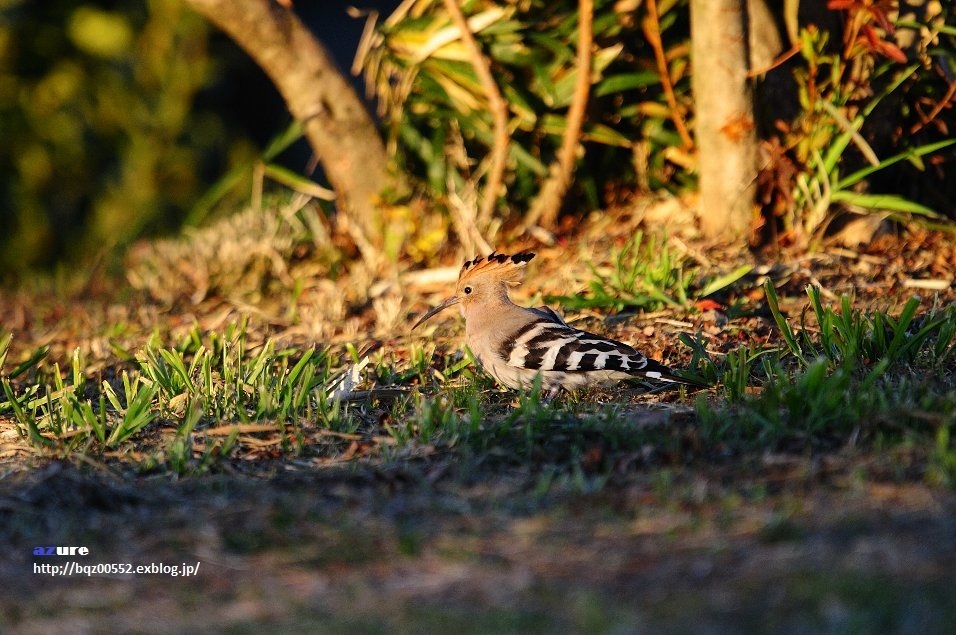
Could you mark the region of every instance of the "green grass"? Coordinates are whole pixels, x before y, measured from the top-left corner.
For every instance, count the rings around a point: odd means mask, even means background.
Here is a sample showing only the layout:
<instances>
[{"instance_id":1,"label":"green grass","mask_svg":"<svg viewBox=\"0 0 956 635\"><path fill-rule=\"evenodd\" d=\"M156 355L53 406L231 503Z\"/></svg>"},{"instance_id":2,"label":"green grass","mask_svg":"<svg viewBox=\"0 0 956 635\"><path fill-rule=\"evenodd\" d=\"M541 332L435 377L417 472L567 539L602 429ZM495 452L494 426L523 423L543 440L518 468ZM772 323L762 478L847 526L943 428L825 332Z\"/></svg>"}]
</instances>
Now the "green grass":
<instances>
[{"instance_id":1,"label":"green grass","mask_svg":"<svg viewBox=\"0 0 956 635\"><path fill-rule=\"evenodd\" d=\"M919 448L926 480L951 486L956 480L956 386L951 369L956 358L956 307L923 307L913 298L898 311L857 309L846 295L831 306L823 302L820 288L807 287L807 307L797 318L784 316L772 282L763 288L776 335L769 344L743 344L722 355L710 352L703 334L681 334L679 340L691 356L687 372L715 385L695 396L678 393L656 406L657 398L628 388L602 389L545 402L538 386L523 393L503 391L478 369L468 351L446 350L431 342L414 342L402 358L387 350L362 350L350 344L331 348L281 348L268 338L253 346L244 320L212 333L195 328L172 343L155 334L138 350L129 351L112 368L88 369L82 349L73 351L66 369L48 361L48 349L40 346L16 365L6 363L13 335L0 335L0 419L14 427L23 446L44 457L116 457L142 470L164 470L185 476L223 468L227 462L285 456L338 460L369 458L387 463L417 458L450 458L456 465L530 469L542 494L555 487L587 491L601 488L618 472L638 466L660 467L762 452L819 452L850 446L867 449ZM609 285L632 285L650 271L671 272L674 262L665 254L651 264L624 249Z\"/></svg>"},{"instance_id":2,"label":"green grass","mask_svg":"<svg viewBox=\"0 0 956 635\"><path fill-rule=\"evenodd\" d=\"M617 251L610 266L602 269L593 264L589 265L592 276L588 284L588 294L547 296L546 300L574 310L597 308L612 311L635 308L652 311L664 308L688 309L695 300L710 296L733 285L752 270L752 266L744 265L726 273L710 277L703 276L687 257L673 249L664 236L645 236L640 230Z\"/></svg>"},{"instance_id":3,"label":"green grass","mask_svg":"<svg viewBox=\"0 0 956 635\"><path fill-rule=\"evenodd\" d=\"M810 451L852 444L874 447L915 443L932 448L931 479L952 482L954 449L949 439L956 422L956 382L950 369L956 349L956 309L934 307L919 316L919 300L909 299L896 317L885 311L862 311L854 309L847 295L840 298L838 310L822 304L820 288L807 287L812 323L795 327L782 315L774 286L768 282L765 286L767 302L785 347L742 348L728 354L719 369L721 401L698 400L697 412L705 439L743 449L801 448ZM747 386L760 386L754 394L748 393Z\"/></svg>"}]
</instances>

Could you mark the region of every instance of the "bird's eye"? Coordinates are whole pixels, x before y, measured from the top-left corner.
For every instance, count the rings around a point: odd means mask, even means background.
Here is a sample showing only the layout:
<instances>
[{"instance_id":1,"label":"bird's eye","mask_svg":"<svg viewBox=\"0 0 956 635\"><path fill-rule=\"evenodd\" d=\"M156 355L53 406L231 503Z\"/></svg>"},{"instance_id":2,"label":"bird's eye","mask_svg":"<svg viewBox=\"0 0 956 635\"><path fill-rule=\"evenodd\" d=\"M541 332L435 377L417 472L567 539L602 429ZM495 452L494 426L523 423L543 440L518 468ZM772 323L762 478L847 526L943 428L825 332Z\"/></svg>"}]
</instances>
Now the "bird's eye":
<instances>
[{"instance_id":1,"label":"bird's eye","mask_svg":"<svg viewBox=\"0 0 956 635\"><path fill-rule=\"evenodd\" d=\"M464 287L463 291L466 295L470 295L471 294L473 290L471 286L468 286Z\"/></svg>"}]
</instances>

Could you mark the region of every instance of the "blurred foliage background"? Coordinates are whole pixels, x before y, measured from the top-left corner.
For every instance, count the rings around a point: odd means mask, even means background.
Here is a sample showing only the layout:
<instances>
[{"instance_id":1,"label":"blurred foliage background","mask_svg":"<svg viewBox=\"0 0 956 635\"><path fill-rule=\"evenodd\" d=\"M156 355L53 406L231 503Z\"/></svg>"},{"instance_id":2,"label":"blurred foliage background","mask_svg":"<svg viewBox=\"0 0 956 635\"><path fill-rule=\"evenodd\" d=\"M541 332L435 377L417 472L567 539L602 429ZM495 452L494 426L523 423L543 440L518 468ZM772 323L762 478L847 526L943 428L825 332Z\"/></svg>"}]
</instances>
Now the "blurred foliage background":
<instances>
[{"instance_id":1,"label":"blurred foliage background","mask_svg":"<svg viewBox=\"0 0 956 635\"><path fill-rule=\"evenodd\" d=\"M956 83L956 33L950 4L933 0L903 4L865 0L768 4L776 22L758 25L756 38L778 29L784 43L755 75L759 134L761 138L759 198L762 214L753 240L805 247L818 239L839 213L878 214L933 223L956 217L956 187L953 133L953 96ZM696 154L682 128L693 129L694 113L690 89L689 0L617 0L594 1L594 57L586 123L582 138L585 150L564 210L592 210L629 200L635 193L692 191L696 184ZM450 35L452 21L440 0L406 0L365 38L359 55L370 94L376 95L395 157L406 170L423 178L426 195L439 203L482 173L492 140L492 109L460 42ZM578 3L574 0L470 0L462 4L509 106L510 158L505 214L528 208L560 146L577 71L575 59Z\"/></svg>"},{"instance_id":2,"label":"blurred foliage background","mask_svg":"<svg viewBox=\"0 0 956 635\"><path fill-rule=\"evenodd\" d=\"M0 0L0 209L0 271L11 272L86 258L147 236L202 222L214 201L234 211L247 203L253 164L289 124L278 96L249 59L178 0L119 0L101 2ZM793 55L772 70L759 85L763 153L759 203L779 242L804 240L826 226L835 208L936 218L934 211L956 217L956 183L952 139L956 36L950 3L928 0L917 13L898 14L867 0L833 0L791 16ZM564 208L582 212L624 202L640 192L693 190L695 155L674 124L694 125L689 79L688 0L658 0L655 18L642 0L596 0L592 85L583 137L584 151ZM449 18L438 0L381 1L381 14L371 13L356 61L398 166L418 183L417 195L431 209L449 208L448 194L464 191L481 176L492 139L492 120L480 84L458 41L449 35ZM577 3L573 0L469 0L462 4L508 104L511 137L502 223L527 208L560 145L576 75ZM332 13L362 29L362 21L345 16L346 5L301 3L295 7L311 25L327 24ZM667 77L663 83L651 36L657 29ZM315 30L325 43L340 26ZM307 160L300 155L291 167L301 171ZM239 175L221 188L223 175Z\"/></svg>"},{"instance_id":3,"label":"blurred foliage background","mask_svg":"<svg viewBox=\"0 0 956 635\"><path fill-rule=\"evenodd\" d=\"M467 226L470 222L494 245L500 231L537 223L531 211L546 182L557 170L559 151L568 132L571 106L578 80L579 5L576 0L467 1L461 5L508 109L507 163L502 191L493 218L484 217L483 209L467 220L487 192L494 154L495 134L493 107L445 4L439 0L404 0L391 14L371 17L352 68L365 79L366 95L375 99L390 152L398 168L412 176L425 210L443 210L463 244L470 245ZM694 160L674 125L691 113L688 0L662 0L663 18L651 26L641 0L598 0L594 6L590 86L571 186L563 198L565 229L589 212L629 201L635 193L683 191L695 187ZM447 242L448 229L435 231L442 224L426 220L427 231L409 232L406 250L413 258L433 253ZM669 107L654 50L647 35L650 28L662 33L661 50L675 104Z\"/></svg>"},{"instance_id":4,"label":"blurred foliage background","mask_svg":"<svg viewBox=\"0 0 956 635\"><path fill-rule=\"evenodd\" d=\"M0 0L0 149L0 266L6 271L51 265L98 253L141 236L178 229L210 185L233 167L251 164L258 147L288 117L279 111L281 100L249 60L178 0L133 0L104 3L79 3L67 0L43 2ZM259 138L244 116L259 110ZM242 113L227 107L239 98L246 102ZM243 82L231 82L238 72L246 74Z\"/></svg>"},{"instance_id":5,"label":"blurred foliage background","mask_svg":"<svg viewBox=\"0 0 956 635\"><path fill-rule=\"evenodd\" d=\"M451 22L441 2L415 0L403 3L398 10L379 24L377 32L366 43L370 53L362 60L369 93L377 96L391 142L402 165L412 173L425 175L430 192L445 193L450 184L459 190L480 165L493 136L490 107L460 41L447 38ZM603 204L616 188L676 191L694 182L685 169L693 160L681 152L682 141L674 128L651 47L643 32L641 2L597 1L595 5L592 88L582 140L587 147L572 198L593 209ZM577 2L536 0L521 2L466 2L470 23L490 60L511 115L511 179L508 185L508 202L522 210L536 193L560 145L578 72L576 66ZM687 117L690 109L688 0L663 0L661 26L670 81L678 98L678 117Z\"/></svg>"}]
</instances>

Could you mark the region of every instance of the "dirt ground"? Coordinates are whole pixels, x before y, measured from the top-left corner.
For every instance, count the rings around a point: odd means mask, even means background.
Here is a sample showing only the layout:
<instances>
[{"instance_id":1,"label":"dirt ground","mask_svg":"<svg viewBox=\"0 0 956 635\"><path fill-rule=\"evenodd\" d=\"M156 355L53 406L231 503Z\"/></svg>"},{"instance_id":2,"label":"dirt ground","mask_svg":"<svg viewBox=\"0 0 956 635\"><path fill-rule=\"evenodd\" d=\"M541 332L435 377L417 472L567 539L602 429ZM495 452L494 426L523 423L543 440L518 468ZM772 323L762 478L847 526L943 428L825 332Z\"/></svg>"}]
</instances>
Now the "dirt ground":
<instances>
[{"instance_id":1,"label":"dirt ground","mask_svg":"<svg viewBox=\"0 0 956 635\"><path fill-rule=\"evenodd\" d=\"M283 462L269 474L213 476L181 481L106 477L59 461L0 480L1 531L8 555L1 565L3 631L19 633L86 632L257 632L266 627L282 632L722 632L949 632L956 622L953 588L956 566L956 495L921 485L831 480L823 467L792 459L786 469L794 475L770 493L759 482L734 483L733 468L675 471L665 493L645 474L636 474L598 493L539 497L528 491L527 473L487 475L468 485L458 481L448 466L377 469L371 466L319 469ZM199 564L198 575L124 574L60 577L33 571L44 563L64 564L73 559L81 564ZM88 556L35 557L32 549L41 545L89 547Z\"/></svg>"},{"instance_id":2,"label":"dirt ground","mask_svg":"<svg viewBox=\"0 0 956 635\"><path fill-rule=\"evenodd\" d=\"M625 461L611 479L541 488L541 469L489 453L468 458L448 451L382 461L373 456L337 462L295 455L226 463L211 474L188 477L133 469L122 457L43 458L24 451L7 435L0 439L0 533L7 555L0 560L0 631L11 633L157 632L297 632L630 633L635 632L956 633L956 492L930 484L919 467L923 458L897 446L889 458L878 447L856 448L852 443L820 451L772 451L650 466ZM90 367L109 370L110 345L94 324L123 321L149 328L218 328L245 305L219 300L207 279L208 295L193 295L192 303L96 305L97 288L75 304L40 301L28 291L8 295L0 308L4 326L20 335L10 359L24 356L37 343L49 344L52 358L65 359L78 344L91 352ZM933 294L906 281L952 278L956 257L950 238L926 232L876 245L868 252L840 248L824 255L771 263L776 275L788 279L790 315L799 315L804 284L821 284L832 294L853 292L858 303L887 308L914 293ZM339 307L323 295L336 288L318 283L301 291L300 302L341 312L351 333L369 328L367 313L408 318L384 296L367 306ZM342 336L288 317L288 307L259 304L255 310L288 344ZM727 329L703 306L694 323L726 350L769 334L744 322ZM634 327L652 354L674 352L664 318L656 328ZM576 287L541 264L542 293ZM166 573L99 572L96 565L165 566ZM87 547L88 555L39 556L33 550L46 547ZM439 282L403 311L421 311L447 283ZM702 267L722 256L688 247ZM80 565L70 576L51 575L51 566L69 566ZM539 256L543 263L557 263L560 246ZM172 565L193 567L189 577L169 574ZM953 302L952 287L935 301Z\"/></svg>"}]
</instances>

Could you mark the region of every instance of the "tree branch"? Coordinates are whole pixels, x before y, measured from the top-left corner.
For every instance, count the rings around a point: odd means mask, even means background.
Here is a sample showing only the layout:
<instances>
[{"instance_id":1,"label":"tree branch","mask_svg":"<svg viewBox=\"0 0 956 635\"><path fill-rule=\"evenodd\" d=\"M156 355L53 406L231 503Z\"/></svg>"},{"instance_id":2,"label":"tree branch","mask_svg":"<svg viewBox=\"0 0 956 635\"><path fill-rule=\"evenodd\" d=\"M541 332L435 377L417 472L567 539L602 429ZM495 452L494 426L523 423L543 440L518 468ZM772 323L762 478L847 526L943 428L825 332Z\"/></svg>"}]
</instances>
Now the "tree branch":
<instances>
[{"instance_id":1,"label":"tree branch","mask_svg":"<svg viewBox=\"0 0 956 635\"><path fill-rule=\"evenodd\" d=\"M568 111L566 128L558 154L557 165L551 165L549 179L545 182L527 214L524 223L526 227L539 222L545 228L553 228L564 197L570 185L590 91L591 77L593 30L593 0L579 0L579 20L576 64L578 71L578 75L574 94Z\"/></svg>"},{"instance_id":2,"label":"tree branch","mask_svg":"<svg viewBox=\"0 0 956 635\"><path fill-rule=\"evenodd\" d=\"M339 208L350 216L352 232L364 234L355 241L360 245L365 238L372 246L381 246L384 229L377 208L379 193L386 189L403 189L401 178L388 173L387 154L374 122L351 85L338 69L329 53L291 10L269 0L186 0L187 4L231 37L266 73L283 97L293 117L303 124L306 137L318 157L329 180L336 192Z\"/></svg>"},{"instance_id":3,"label":"tree branch","mask_svg":"<svg viewBox=\"0 0 956 635\"><path fill-rule=\"evenodd\" d=\"M685 149L691 149L695 144L680 114L679 109L671 80L661 37L659 13L657 7L656 0L647 0L647 7L648 15L642 24L644 33L655 54L655 58L662 85L668 104L673 122L678 133L682 140Z\"/></svg>"},{"instance_id":4,"label":"tree branch","mask_svg":"<svg viewBox=\"0 0 956 635\"><path fill-rule=\"evenodd\" d=\"M459 5L457 0L444 0L445 5L453 21L459 29L462 42L483 88L492 114L494 126L494 140L491 155L489 171L478 217L478 228L486 228L492 217L504 176L510 138L508 130L508 107L491 73L490 64L482 54L475 38Z\"/></svg>"}]
</instances>

